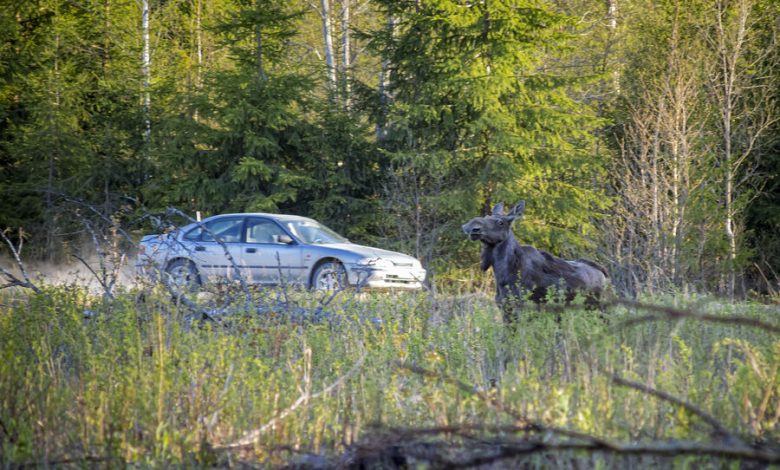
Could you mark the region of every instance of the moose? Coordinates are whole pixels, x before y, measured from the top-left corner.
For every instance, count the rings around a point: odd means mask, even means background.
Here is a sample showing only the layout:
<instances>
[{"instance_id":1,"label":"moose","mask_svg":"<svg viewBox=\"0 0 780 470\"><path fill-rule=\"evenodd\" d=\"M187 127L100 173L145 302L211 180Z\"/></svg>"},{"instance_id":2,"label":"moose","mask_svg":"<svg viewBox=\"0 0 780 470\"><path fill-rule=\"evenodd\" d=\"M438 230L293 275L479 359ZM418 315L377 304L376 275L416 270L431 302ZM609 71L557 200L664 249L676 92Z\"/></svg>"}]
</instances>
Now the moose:
<instances>
[{"instance_id":1,"label":"moose","mask_svg":"<svg viewBox=\"0 0 780 470\"><path fill-rule=\"evenodd\" d=\"M602 292L605 288L607 275L605 269L594 262L584 259L579 259L572 261L562 259L528 245L520 245L513 234L511 227L513 222L524 214L525 200L520 200L509 213L504 214L504 205L500 203L495 205L490 215L474 218L462 226L464 232L472 241L481 241L482 245L480 268L484 271L493 268L496 286L496 302L502 308L505 322L512 323L515 318L515 307L519 307L526 297L538 304L546 300L548 289L558 287L565 296L565 303L572 301L578 291L586 295L586 305L597 306Z\"/></svg>"}]
</instances>

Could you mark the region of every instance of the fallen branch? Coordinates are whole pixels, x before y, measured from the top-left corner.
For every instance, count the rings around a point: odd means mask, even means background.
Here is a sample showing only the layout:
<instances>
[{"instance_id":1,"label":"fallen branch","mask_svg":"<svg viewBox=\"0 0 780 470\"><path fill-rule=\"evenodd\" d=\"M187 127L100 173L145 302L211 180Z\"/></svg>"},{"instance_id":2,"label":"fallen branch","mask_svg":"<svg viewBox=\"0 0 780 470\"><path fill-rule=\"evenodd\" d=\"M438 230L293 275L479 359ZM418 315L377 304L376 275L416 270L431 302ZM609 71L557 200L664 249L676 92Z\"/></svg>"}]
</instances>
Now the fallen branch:
<instances>
[{"instance_id":1,"label":"fallen branch","mask_svg":"<svg viewBox=\"0 0 780 470\"><path fill-rule=\"evenodd\" d=\"M164 274L161 277L161 281L172 297L183 304L192 311L201 315L203 319L216 322L216 319L209 310L188 298L184 295L176 291L171 284L169 277Z\"/></svg>"},{"instance_id":2,"label":"fallen branch","mask_svg":"<svg viewBox=\"0 0 780 470\"><path fill-rule=\"evenodd\" d=\"M618 455L637 455L662 457L699 456L755 461L770 464L780 463L780 453L746 446L742 443L730 443L726 440L707 443L674 440L648 443L622 443L584 434L580 437L563 440L555 440L546 432L538 432L536 436L517 438L513 434L533 432L526 426L487 426L479 424L458 425L426 428L389 428L383 439L366 438L370 443L358 443L352 450L369 462L371 456L395 455L427 462L443 468L468 468L492 464L505 460L545 452L579 451L592 452L603 452ZM431 441L430 436L439 436L452 435L465 438L468 442ZM459 459L452 456L465 453L470 455ZM378 441L382 445L371 445Z\"/></svg>"},{"instance_id":3,"label":"fallen branch","mask_svg":"<svg viewBox=\"0 0 780 470\"><path fill-rule=\"evenodd\" d=\"M16 468L26 468L30 467L35 468L39 468L42 466L48 467L49 466L57 467L64 466L70 466L75 464L115 462L120 463L121 461L119 457L113 456L90 456L86 456L69 458L38 461L15 464Z\"/></svg>"}]
</instances>

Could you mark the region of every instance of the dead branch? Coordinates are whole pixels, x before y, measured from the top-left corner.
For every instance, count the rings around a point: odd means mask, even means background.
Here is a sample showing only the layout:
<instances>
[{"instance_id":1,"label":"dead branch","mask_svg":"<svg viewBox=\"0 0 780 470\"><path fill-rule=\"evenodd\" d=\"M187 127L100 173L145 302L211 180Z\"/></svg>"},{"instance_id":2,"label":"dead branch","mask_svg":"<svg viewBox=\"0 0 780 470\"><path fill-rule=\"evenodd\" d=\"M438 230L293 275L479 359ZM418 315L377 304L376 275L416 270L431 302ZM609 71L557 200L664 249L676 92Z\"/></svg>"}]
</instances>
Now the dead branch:
<instances>
[{"instance_id":1,"label":"dead branch","mask_svg":"<svg viewBox=\"0 0 780 470\"><path fill-rule=\"evenodd\" d=\"M531 430L540 430L544 427L537 427L535 423L506 404L471 385L467 384L452 377L448 376L417 366L397 361L396 366L400 368L424 377L436 379L454 386L459 389L467 393L474 395L494 409L510 416L517 422L531 427Z\"/></svg>"},{"instance_id":2,"label":"dead branch","mask_svg":"<svg viewBox=\"0 0 780 470\"><path fill-rule=\"evenodd\" d=\"M113 291L119 277L119 271L125 260L125 253L119 254L116 244L116 235L121 230L115 220L111 219L109 228L112 234L111 236L105 233L98 234L98 232L88 218L82 217L77 211L76 215L81 219L82 224L90 235L97 254L100 270L99 274L80 256L73 254L72 256L81 262L95 277L103 289L104 297L109 300L114 300L114 295ZM97 210L93 208L93 211L97 212ZM110 262L110 269L108 265Z\"/></svg>"},{"instance_id":3,"label":"dead branch","mask_svg":"<svg viewBox=\"0 0 780 470\"><path fill-rule=\"evenodd\" d=\"M178 301L194 312L201 315L203 319L216 322L216 319L212 313L206 308L193 301L180 293L173 287L168 276L161 276L161 280L171 296Z\"/></svg>"},{"instance_id":4,"label":"dead branch","mask_svg":"<svg viewBox=\"0 0 780 470\"><path fill-rule=\"evenodd\" d=\"M239 267L226 244L222 240L200 221L196 220L177 208L172 207L168 207L165 215L177 215L183 217L191 223L195 223L200 228L211 235L215 242L217 242L223 250L227 260L230 262L235 275L239 282L246 296L246 303L247 309L251 301L251 293L247 283L240 271Z\"/></svg>"},{"instance_id":5,"label":"dead branch","mask_svg":"<svg viewBox=\"0 0 780 470\"><path fill-rule=\"evenodd\" d=\"M740 440L734 434L730 432L718 421L711 415L700 408L684 400L670 394L645 385L637 382L626 379L615 374L612 374L611 379L615 384L634 389L646 394L654 396L660 399L681 407L698 417L712 427L714 432L721 437L727 437L736 440Z\"/></svg>"},{"instance_id":6,"label":"dead branch","mask_svg":"<svg viewBox=\"0 0 780 470\"><path fill-rule=\"evenodd\" d=\"M618 299L606 303L603 305L619 305L654 312L652 314L627 320L615 326L616 329L624 328L647 322L653 321L673 319L689 319L715 323L753 327L775 333L780 333L780 326L749 317L734 315L715 315L698 312L660 305L656 305L624 299Z\"/></svg>"},{"instance_id":7,"label":"dead branch","mask_svg":"<svg viewBox=\"0 0 780 470\"><path fill-rule=\"evenodd\" d=\"M19 468L38 468L42 466L49 466L56 467L69 466L81 464L91 463L95 464L100 463L114 462L119 463L119 458L115 456L96 456L87 455L80 457L67 458L30 462L25 462L17 464Z\"/></svg>"},{"instance_id":8,"label":"dead branch","mask_svg":"<svg viewBox=\"0 0 780 470\"><path fill-rule=\"evenodd\" d=\"M117 230L129 244L133 245L133 239L130 234L119 226L113 220L94 205L84 200L56 191L45 190L44 192L50 193L75 206L83 208L95 215L98 218L110 226L115 226ZM138 202L133 199L129 199L135 202Z\"/></svg>"},{"instance_id":9,"label":"dead branch","mask_svg":"<svg viewBox=\"0 0 780 470\"><path fill-rule=\"evenodd\" d=\"M647 443L626 443L588 436L558 440L551 437L549 432L538 431L531 437L528 432L537 431L526 426L489 426L467 423L459 425L425 428L389 428L385 437L377 440L369 438L353 447L354 451L362 457L388 455L393 453L434 464L443 468L467 468L495 463L505 460L546 452L580 451L591 452L604 452L616 455L638 455L664 457L676 457L685 455L756 461L766 463L780 463L780 453L744 445L744 443L725 440L711 443L672 440ZM458 436L467 440L462 442L448 440L431 441L429 436ZM458 459L455 451L464 451L469 455ZM516 434L524 434L522 438L515 437Z\"/></svg>"},{"instance_id":10,"label":"dead branch","mask_svg":"<svg viewBox=\"0 0 780 470\"><path fill-rule=\"evenodd\" d=\"M0 274L6 277L7 283L1 286L0 289L12 287L20 287L32 289L36 293L41 293L41 291L30 279L27 273L25 266L21 260L20 254L22 243L22 232L20 228L20 238L19 247L15 247L11 241L6 235L6 231L0 231L0 235L8 246L19 270L22 273L23 281L4 268L0 267Z\"/></svg>"},{"instance_id":11,"label":"dead branch","mask_svg":"<svg viewBox=\"0 0 780 470\"><path fill-rule=\"evenodd\" d=\"M288 407L280 412L276 416L260 427L246 433L238 440L232 443L222 446L216 447L219 449L233 449L242 448L254 445L258 437L268 430L274 427L282 420L294 412L297 408L313 399L315 399L328 394L341 386L361 369L366 357L365 353L352 367L351 369L330 384L314 394L304 391L299 398Z\"/></svg>"},{"instance_id":12,"label":"dead branch","mask_svg":"<svg viewBox=\"0 0 780 470\"><path fill-rule=\"evenodd\" d=\"M496 410L504 413L511 417L527 431L544 432L580 439L588 440L597 443L607 442L600 438L569 429L549 426L539 421L531 419L502 402L473 386L460 381L452 377L432 371L416 366L397 362L398 367L422 376L436 379L454 386L465 392L476 396L485 403Z\"/></svg>"},{"instance_id":13,"label":"dead branch","mask_svg":"<svg viewBox=\"0 0 780 470\"><path fill-rule=\"evenodd\" d=\"M623 298L613 299L599 303L601 309L617 306L621 306L653 312L647 315L629 319L614 325L612 329L617 330L652 321L688 319L721 324L745 326L760 329L774 333L780 333L780 326L750 317L738 315L716 315L699 312L688 309L682 309L661 305L646 303ZM561 313L571 310L583 309L583 305L571 304L542 304L535 307L539 310L554 313Z\"/></svg>"}]
</instances>

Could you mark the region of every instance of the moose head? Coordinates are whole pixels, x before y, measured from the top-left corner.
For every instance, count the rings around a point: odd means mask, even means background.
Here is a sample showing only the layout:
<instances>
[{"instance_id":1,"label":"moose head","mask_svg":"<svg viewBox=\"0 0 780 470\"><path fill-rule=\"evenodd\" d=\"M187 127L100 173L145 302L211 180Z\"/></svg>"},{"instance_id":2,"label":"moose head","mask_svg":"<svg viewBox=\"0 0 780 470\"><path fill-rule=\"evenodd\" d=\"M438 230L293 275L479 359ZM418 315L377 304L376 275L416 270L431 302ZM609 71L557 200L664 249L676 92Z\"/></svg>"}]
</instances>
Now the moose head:
<instances>
[{"instance_id":1,"label":"moose head","mask_svg":"<svg viewBox=\"0 0 780 470\"><path fill-rule=\"evenodd\" d=\"M504 214L504 207L503 203L496 204L493 209L491 214L483 217L478 217L474 218L462 226L463 231L471 240L484 242L487 245L494 246L502 242L508 238L511 233L511 226L514 220L522 216L525 206L525 201L521 199L508 214Z\"/></svg>"}]
</instances>

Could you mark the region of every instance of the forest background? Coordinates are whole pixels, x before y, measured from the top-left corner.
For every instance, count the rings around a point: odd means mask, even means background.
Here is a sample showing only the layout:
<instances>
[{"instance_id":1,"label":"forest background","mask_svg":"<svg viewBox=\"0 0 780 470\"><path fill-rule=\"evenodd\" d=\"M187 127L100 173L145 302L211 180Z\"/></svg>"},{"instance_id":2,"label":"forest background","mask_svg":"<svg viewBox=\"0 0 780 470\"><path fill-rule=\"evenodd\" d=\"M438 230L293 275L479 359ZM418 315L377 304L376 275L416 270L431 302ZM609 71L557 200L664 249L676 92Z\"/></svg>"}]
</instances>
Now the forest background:
<instances>
[{"instance_id":1,"label":"forest background","mask_svg":"<svg viewBox=\"0 0 780 470\"><path fill-rule=\"evenodd\" d=\"M779 2L775 0L317 0L1 0L0 9L0 226L25 244L25 258L62 262L88 238L83 219L91 214L116 220L138 235L151 230L149 215L173 206L191 214L262 210L314 216L352 239L412 253L423 260L436 281L456 279L458 270L475 266L478 252L460 233L460 224L500 202L528 201L527 214L517 232L522 241L564 256L591 255L607 266L619 292L707 291L728 295L777 292L780 279L780 106Z\"/></svg>"}]
</instances>

